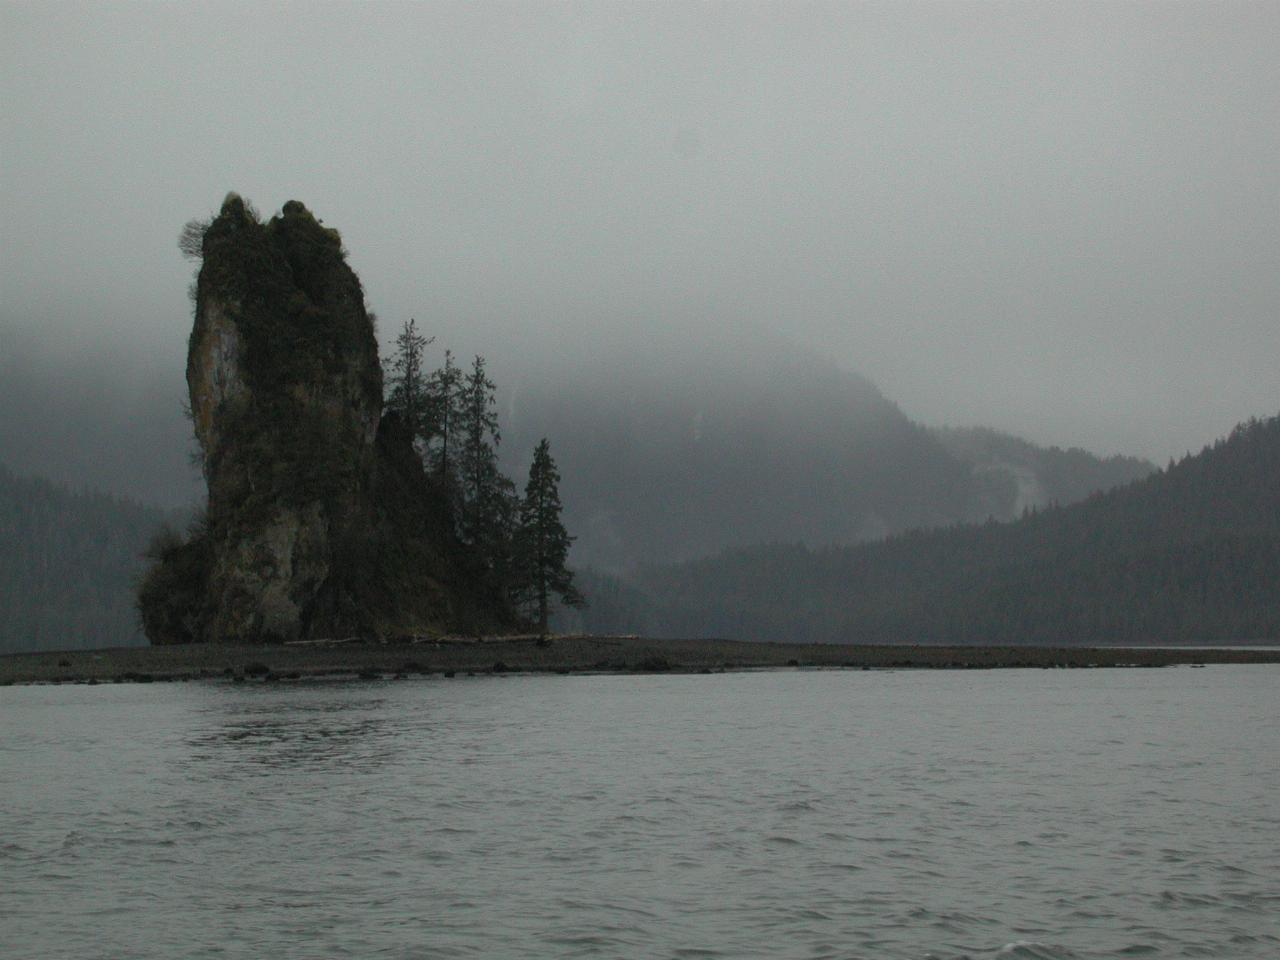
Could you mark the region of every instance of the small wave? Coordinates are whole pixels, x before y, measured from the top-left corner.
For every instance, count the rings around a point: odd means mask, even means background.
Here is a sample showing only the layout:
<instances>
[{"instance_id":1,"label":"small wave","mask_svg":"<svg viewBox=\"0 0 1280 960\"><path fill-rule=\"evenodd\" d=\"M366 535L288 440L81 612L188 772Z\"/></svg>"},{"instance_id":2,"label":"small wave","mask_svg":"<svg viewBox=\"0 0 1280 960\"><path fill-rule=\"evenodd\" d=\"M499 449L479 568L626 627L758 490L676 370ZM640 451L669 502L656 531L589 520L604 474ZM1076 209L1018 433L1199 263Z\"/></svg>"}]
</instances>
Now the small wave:
<instances>
[{"instance_id":1,"label":"small wave","mask_svg":"<svg viewBox=\"0 0 1280 960\"><path fill-rule=\"evenodd\" d=\"M783 812L812 812L816 810L816 806L810 800L799 800L785 802L779 805L778 809Z\"/></svg>"},{"instance_id":2,"label":"small wave","mask_svg":"<svg viewBox=\"0 0 1280 960\"><path fill-rule=\"evenodd\" d=\"M974 927L989 926L997 923L996 919L958 912L952 912L935 914L930 911L922 911L923 916L917 919L928 919L931 928L958 935L971 931ZM916 918L914 911L912 917Z\"/></svg>"},{"instance_id":3,"label":"small wave","mask_svg":"<svg viewBox=\"0 0 1280 960\"><path fill-rule=\"evenodd\" d=\"M652 826L660 826L665 822L660 818L647 816L640 814L620 814L614 817L615 821L628 824L635 823Z\"/></svg>"},{"instance_id":4,"label":"small wave","mask_svg":"<svg viewBox=\"0 0 1280 960\"><path fill-rule=\"evenodd\" d=\"M1166 890L1160 894L1158 906L1162 908L1187 907L1208 907L1220 905L1221 901L1218 897L1206 894L1193 894Z\"/></svg>"},{"instance_id":5,"label":"small wave","mask_svg":"<svg viewBox=\"0 0 1280 960\"><path fill-rule=\"evenodd\" d=\"M996 956L1003 958L1017 958L1017 960L1071 960L1077 955L1065 947L1059 945L1047 944L1034 941L1021 940L1006 944L997 951Z\"/></svg>"},{"instance_id":6,"label":"small wave","mask_svg":"<svg viewBox=\"0 0 1280 960\"><path fill-rule=\"evenodd\" d=\"M1268 934L1252 934L1236 933L1231 936L1230 941L1233 945L1268 944L1280 943L1280 937L1273 936Z\"/></svg>"},{"instance_id":7,"label":"small wave","mask_svg":"<svg viewBox=\"0 0 1280 960\"><path fill-rule=\"evenodd\" d=\"M1252 871L1236 865L1222 862L1218 862L1212 865L1218 872L1230 875L1247 876L1251 876L1255 875Z\"/></svg>"},{"instance_id":8,"label":"small wave","mask_svg":"<svg viewBox=\"0 0 1280 960\"><path fill-rule=\"evenodd\" d=\"M74 829L67 832L61 843L61 849L64 851L73 850L84 845L90 840L86 834Z\"/></svg>"},{"instance_id":9,"label":"small wave","mask_svg":"<svg viewBox=\"0 0 1280 960\"><path fill-rule=\"evenodd\" d=\"M832 919L830 915L821 911L811 908L802 908L794 912L794 917L801 920L814 921L828 921Z\"/></svg>"},{"instance_id":10,"label":"small wave","mask_svg":"<svg viewBox=\"0 0 1280 960\"><path fill-rule=\"evenodd\" d=\"M1276 905L1280 900L1280 894L1274 893L1253 892L1225 893L1225 899L1236 909L1244 908L1250 910L1261 909L1274 910Z\"/></svg>"},{"instance_id":11,"label":"small wave","mask_svg":"<svg viewBox=\"0 0 1280 960\"><path fill-rule=\"evenodd\" d=\"M552 945L564 947L604 947L610 945L612 939L592 934L583 934L579 935L554 935L541 937L542 941Z\"/></svg>"},{"instance_id":12,"label":"small wave","mask_svg":"<svg viewBox=\"0 0 1280 960\"><path fill-rule=\"evenodd\" d=\"M1068 915L1074 919L1093 921L1105 920L1113 916L1113 914L1081 909L1075 909L1070 911Z\"/></svg>"}]
</instances>

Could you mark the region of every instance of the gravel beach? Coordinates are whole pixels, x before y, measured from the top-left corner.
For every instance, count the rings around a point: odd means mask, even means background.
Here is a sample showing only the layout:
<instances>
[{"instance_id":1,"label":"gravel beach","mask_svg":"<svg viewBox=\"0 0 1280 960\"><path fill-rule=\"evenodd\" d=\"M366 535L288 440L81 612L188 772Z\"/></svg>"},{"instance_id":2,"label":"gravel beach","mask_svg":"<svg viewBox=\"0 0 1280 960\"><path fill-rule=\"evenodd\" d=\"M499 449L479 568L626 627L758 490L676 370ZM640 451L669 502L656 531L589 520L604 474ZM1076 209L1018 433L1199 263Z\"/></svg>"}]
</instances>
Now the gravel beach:
<instances>
[{"instance_id":1,"label":"gravel beach","mask_svg":"<svg viewBox=\"0 0 1280 960\"><path fill-rule=\"evenodd\" d=\"M1199 664L1280 662L1280 650L1257 647L1207 648L1055 648L1043 647L830 645L586 636L562 636L545 639L530 637L411 639L384 642L322 641L297 644L242 646L211 644L7 654L0 657L0 685L19 683L184 681L206 679L259 682L285 681L318 676L394 677L428 673L453 674L540 672L700 672L761 668L936 669L1152 667Z\"/></svg>"}]
</instances>

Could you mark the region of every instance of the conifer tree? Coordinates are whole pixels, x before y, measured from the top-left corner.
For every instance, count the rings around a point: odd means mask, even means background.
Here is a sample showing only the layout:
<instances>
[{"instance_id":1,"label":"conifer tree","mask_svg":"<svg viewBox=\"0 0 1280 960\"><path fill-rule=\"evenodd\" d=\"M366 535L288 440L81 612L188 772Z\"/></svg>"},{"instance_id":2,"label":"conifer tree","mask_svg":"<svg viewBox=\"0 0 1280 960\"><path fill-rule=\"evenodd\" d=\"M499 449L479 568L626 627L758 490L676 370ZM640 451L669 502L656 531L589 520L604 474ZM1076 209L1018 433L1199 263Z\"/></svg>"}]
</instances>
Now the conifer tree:
<instances>
[{"instance_id":1,"label":"conifer tree","mask_svg":"<svg viewBox=\"0 0 1280 960\"><path fill-rule=\"evenodd\" d=\"M537 446L530 469L524 497L520 505L519 550L520 572L520 600L536 609L538 630L544 634L548 631L549 601L552 594L559 596L565 605L578 607L585 606L585 600L574 585L572 572L566 567L568 551L573 539L567 533L560 519L561 505L558 491L559 473L550 454L549 442L544 438Z\"/></svg>"},{"instance_id":2,"label":"conifer tree","mask_svg":"<svg viewBox=\"0 0 1280 960\"><path fill-rule=\"evenodd\" d=\"M452 459L456 452L458 418L461 396L462 372L453 362L452 351L445 350L445 365L432 375L427 387L428 405L433 441L433 449L429 455L430 465L441 481L450 487L454 484L455 466Z\"/></svg>"},{"instance_id":3,"label":"conifer tree","mask_svg":"<svg viewBox=\"0 0 1280 960\"><path fill-rule=\"evenodd\" d=\"M386 375L387 393L387 407L398 412L415 438L425 442L429 441L431 431L427 385L421 368L425 349L435 338L425 338L417 332L415 319L409 319L396 339L395 352L387 363Z\"/></svg>"},{"instance_id":4,"label":"conifer tree","mask_svg":"<svg viewBox=\"0 0 1280 960\"><path fill-rule=\"evenodd\" d=\"M484 358L478 355L474 358L472 370L461 379L456 424L458 443L459 479L464 501L469 512L473 512L486 497L498 472L496 448L500 441L496 408L495 385L486 375Z\"/></svg>"},{"instance_id":5,"label":"conifer tree","mask_svg":"<svg viewBox=\"0 0 1280 960\"><path fill-rule=\"evenodd\" d=\"M462 379L456 421L458 478L461 497L463 538L480 547L491 567L502 567L502 556L508 553L515 513L511 503L515 498L514 484L499 471L496 449L500 442L494 384L486 375L484 358L478 355L474 358L472 370Z\"/></svg>"}]
</instances>

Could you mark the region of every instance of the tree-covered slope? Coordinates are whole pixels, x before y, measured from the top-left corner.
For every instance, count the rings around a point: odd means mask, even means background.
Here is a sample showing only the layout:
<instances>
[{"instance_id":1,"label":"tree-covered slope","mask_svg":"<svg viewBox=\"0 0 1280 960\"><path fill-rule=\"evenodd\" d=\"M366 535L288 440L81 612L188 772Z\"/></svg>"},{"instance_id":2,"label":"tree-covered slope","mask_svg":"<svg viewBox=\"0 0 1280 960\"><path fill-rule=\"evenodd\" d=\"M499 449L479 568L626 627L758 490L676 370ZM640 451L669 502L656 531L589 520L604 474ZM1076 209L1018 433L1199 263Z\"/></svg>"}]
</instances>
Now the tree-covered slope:
<instances>
[{"instance_id":1,"label":"tree-covered slope","mask_svg":"<svg viewBox=\"0 0 1280 960\"><path fill-rule=\"evenodd\" d=\"M686 564L644 569L637 582L650 603L645 624L667 634L761 639L878 642L1047 643L1225 642L1280 637L1280 417L1241 425L1228 438L1148 478L1068 507L1046 509L1009 524L990 523L906 534L873 544L813 551L802 546L775 546L741 550ZM624 617L613 623L607 590L600 590L605 602L588 615L587 627L627 630ZM638 617L635 592L626 594L631 618Z\"/></svg>"},{"instance_id":2,"label":"tree-covered slope","mask_svg":"<svg viewBox=\"0 0 1280 960\"><path fill-rule=\"evenodd\" d=\"M142 551L165 519L160 511L133 502L93 492L74 492L45 480L22 478L0 465L0 651L95 648L139 644L143 642L133 600L133 584L143 565Z\"/></svg>"}]
</instances>

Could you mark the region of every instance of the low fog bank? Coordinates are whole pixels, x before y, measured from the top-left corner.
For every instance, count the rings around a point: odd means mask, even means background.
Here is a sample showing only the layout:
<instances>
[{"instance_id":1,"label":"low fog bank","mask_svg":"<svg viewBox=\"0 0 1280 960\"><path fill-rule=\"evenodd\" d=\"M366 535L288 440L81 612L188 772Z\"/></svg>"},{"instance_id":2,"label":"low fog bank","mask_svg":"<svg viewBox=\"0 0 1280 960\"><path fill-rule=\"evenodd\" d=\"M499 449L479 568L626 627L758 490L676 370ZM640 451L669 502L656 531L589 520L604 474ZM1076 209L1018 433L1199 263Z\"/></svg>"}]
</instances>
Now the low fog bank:
<instances>
[{"instance_id":1,"label":"low fog bank","mask_svg":"<svg viewBox=\"0 0 1280 960\"><path fill-rule=\"evenodd\" d=\"M0 356L0 461L19 475L44 477L75 489L92 489L166 509L187 508L204 496L199 470L191 458L195 440L183 412L186 393L184 361L181 355L146 355L119 344L99 343L86 351L85 345L70 344L59 354L50 346L15 336L6 340Z\"/></svg>"},{"instance_id":2,"label":"low fog bank","mask_svg":"<svg viewBox=\"0 0 1280 960\"><path fill-rule=\"evenodd\" d=\"M676 340L638 322L621 333L583 335L567 352L541 347L516 355L501 344L486 354L498 383L504 468L522 488L532 449L545 435L560 466L566 525L577 538L573 562L618 572L640 563L688 560L728 548L775 542L822 545L855 543L910 529L1017 516L1025 509L1073 500L1144 475L1155 467L1141 458L1098 458L1079 450L1050 450L991 430L933 429L914 421L872 381L765 327L726 323L700 325ZM95 353L57 355L20 341L0 370L0 460L16 472L132 498L167 509L187 507L204 497L190 427L183 413L185 392L183 359L173 343L157 344L149 355L101 344ZM438 337L428 350L427 367L442 364L447 335L426 325ZM382 321L383 355L396 329Z\"/></svg>"}]
</instances>

